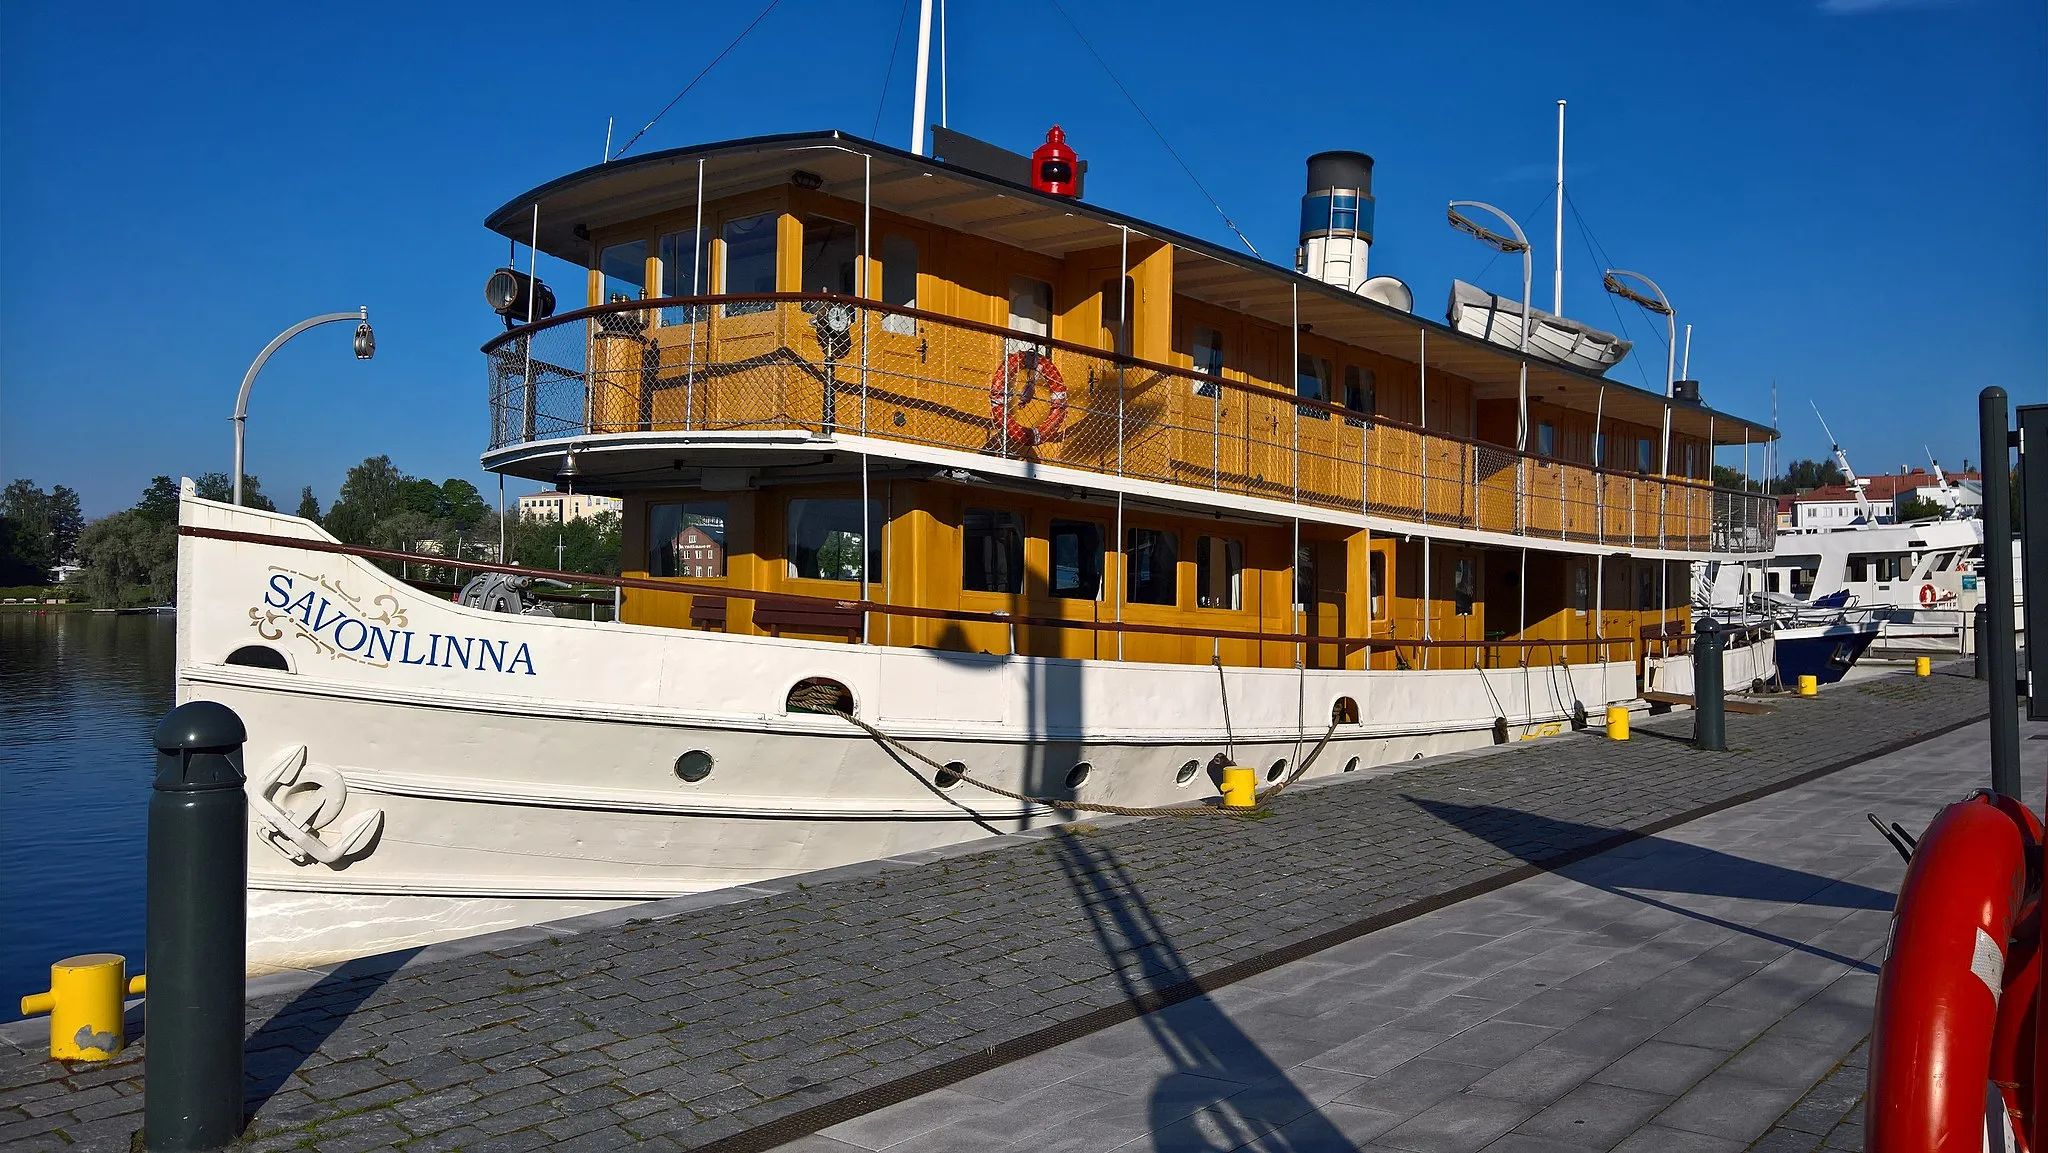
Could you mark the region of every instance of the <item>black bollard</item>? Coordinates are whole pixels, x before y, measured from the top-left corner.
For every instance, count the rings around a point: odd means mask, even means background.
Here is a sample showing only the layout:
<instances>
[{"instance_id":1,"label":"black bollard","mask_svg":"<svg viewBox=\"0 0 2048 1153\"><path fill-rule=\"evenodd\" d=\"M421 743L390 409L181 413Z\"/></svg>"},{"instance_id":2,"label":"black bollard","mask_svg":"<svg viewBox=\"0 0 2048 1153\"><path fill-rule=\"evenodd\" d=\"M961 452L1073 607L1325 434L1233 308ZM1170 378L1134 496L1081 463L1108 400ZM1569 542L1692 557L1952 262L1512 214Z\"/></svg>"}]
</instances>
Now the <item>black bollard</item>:
<instances>
[{"instance_id":1,"label":"black bollard","mask_svg":"<svg viewBox=\"0 0 2048 1153\"><path fill-rule=\"evenodd\" d=\"M1974 671L1975 679L1982 680L1988 679L1986 644L1989 628L1989 604L1980 602L1973 611Z\"/></svg>"},{"instance_id":2,"label":"black bollard","mask_svg":"<svg viewBox=\"0 0 2048 1153\"><path fill-rule=\"evenodd\" d=\"M1725 718L1722 657L1725 642L1717 622L1710 617L1703 617L1697 623L1693 652L1694 690L1696 721L1694 748L1706 751L1725 751Z\"/></svg>"},{"instance_id":3,"label":"black bollard","mask_svg":"<svg viewBox=\"0 0 2048 1153\"><path fill-rule=\"evenodd\" d=\"M243 764L244 724L230 708L215 702L195 700L171 710L156 728L157 771L148 819L146 938L147 957L144 1146L149 1151L218 1150L236 1140L242 1130L246 928L247 822Z\"/></svg>"}]
</instances>

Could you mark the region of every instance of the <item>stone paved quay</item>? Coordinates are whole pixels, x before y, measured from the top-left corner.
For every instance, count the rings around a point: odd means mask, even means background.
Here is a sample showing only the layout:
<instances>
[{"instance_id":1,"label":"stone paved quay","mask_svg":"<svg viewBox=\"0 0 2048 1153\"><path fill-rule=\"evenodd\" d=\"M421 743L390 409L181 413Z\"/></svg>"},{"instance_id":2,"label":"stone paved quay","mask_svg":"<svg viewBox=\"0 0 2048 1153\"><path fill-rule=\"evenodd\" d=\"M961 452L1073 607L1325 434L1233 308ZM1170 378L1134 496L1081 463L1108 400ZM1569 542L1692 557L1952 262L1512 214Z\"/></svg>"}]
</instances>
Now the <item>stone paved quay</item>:
<instances>
[{"instance_id":1,"label":"stone paved quay","mask_svg":"<svg viewBox=\"0 0 2048 1153\"><path fill-rule=\"evenodd\" d=\"M1348 958L1390 953L1431 910L1523 923L1531 943L1570 927L1529 926L1495 890L1525 879L1547 884L1669 838L1629 839L1981 719L1985 686L1947 669L1935 678L1887 677L1832 688L1815 700L1786 700L1772 716L1728 716L1729 753L1697 753L1681 741L1692 721L1686 712L1640 723L1625 746L1582 733L1426 762L1381 776L1344 777L1281 797L1269 817L1105 821L1065 832L1005 838L353 963L293 988L259 984L248 1008L249 1149L768 1148L882 1110L981 1073L998 1076L1059 1043L1196 1011L1234 988L1255 993L1285 964L1343 947ZM11 1026L0 1049L0 1146L125 1149L139 1124L142 1041L107 1066L65 1068L44 1060L31 1032ZM1437 945L1446 974L1479 980L1488 954L1468 932ZM1439 979L1384 983L1379 1003L1418 1007L1449 996ZM1086 1094L1035 1104L1028 1118L1087 1113ZM1909 825L1933 810L1907 791L1899 808ZM1174 1149L1225 1149L1191 1129ZM1388 1022L1348 1021L1359 1041ZM1449 1140L1395 1148L1477 1148ZM1134 1007L1174 1006L1133 1023Z\"/></svg>"}]
</instances>

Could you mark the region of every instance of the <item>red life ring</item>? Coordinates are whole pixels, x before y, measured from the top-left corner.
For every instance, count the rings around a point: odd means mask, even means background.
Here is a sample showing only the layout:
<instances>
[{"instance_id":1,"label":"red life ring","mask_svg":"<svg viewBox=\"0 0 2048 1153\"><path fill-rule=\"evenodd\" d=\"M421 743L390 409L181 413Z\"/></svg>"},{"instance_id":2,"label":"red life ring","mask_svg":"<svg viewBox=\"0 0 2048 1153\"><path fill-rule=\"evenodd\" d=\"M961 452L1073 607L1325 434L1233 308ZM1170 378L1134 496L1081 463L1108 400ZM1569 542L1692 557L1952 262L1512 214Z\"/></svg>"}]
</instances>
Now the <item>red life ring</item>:
<instances>
[{"instance_id":1,"label":"red life ring","mask_svg":"<svg viewBox=\"0 0 2048 1153\"><path fill-rule=\"evenodd\" d=\"M1932 583L1924 583L1919 590L1918 597L1920 604L1924 607L1932 607L1940 600L1940 593Z\"/></svg>"},{"instance_id":2,"label":"red life ring","mask_svg":"<svg viewBox=\"0 0 2048 1153\"><path fill-rule=\"evenodd\" d=\"M1994 1083L1994 1052L2014 1046L2013 1023L2001 1023L2000 1002L2034 959L2015 948L2009 966L2007 951L2026 899L2027 859L2038 847L2037 832L1989 795L1980 793L1939 813L1914 850L1897 902L1890 951L1879 980L1866 1105L1866 1148L1875 1153L1936 1153L1987 1148L1987 1130L2025 1128L2012 1113L2031 1101L2031 1086L2004 1086ZM1995 1063L2009 1076L2016 1062L2008 1051Z\"/></svg>"},{"instance_id":3,"label":"red life ring","mask_svg":"<svg viewBox=\"0 0 2048 1153\"><path fill-rule=\"evenodd\" d=\"M1050 358L1031 350L1022 350L1009 354L993 379L990 394L992 427L1000 428L1009 445L1018 448L1051 443L1059 438L1067 415L1068 395L1063 378ZM1023 425L1015 417L1015 406L1030 398L1032 379L1045 382L1049 412L1035 427ZM1011 386L1021 368L1029 378L1023 390L1014 392Z\"/></svg>"}]
</instances>

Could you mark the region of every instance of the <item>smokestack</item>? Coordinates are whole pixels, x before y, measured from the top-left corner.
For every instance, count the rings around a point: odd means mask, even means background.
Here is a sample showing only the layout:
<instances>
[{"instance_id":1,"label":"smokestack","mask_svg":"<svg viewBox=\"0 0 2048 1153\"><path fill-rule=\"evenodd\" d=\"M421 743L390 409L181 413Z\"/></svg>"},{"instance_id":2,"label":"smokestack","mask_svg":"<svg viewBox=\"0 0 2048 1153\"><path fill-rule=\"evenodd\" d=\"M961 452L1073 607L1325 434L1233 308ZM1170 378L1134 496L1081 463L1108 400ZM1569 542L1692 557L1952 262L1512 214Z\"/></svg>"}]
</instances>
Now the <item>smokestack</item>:
<instances>
[{"instance_id":1,"label":"smokestack","mask_svg":"<svg viewBox=\"0 0 2048 1153\"><path fill-rule=\"evenodd\" d=\"M1297 271L1351 291L1358 291L1367 279L1367 256L1372 240L1374 203L1371 194L1372 157L1357 151L1331 151L1312 155L1307 162L1307 188L1302 201L1301 226L1297 256Z\"/></svg>"}]
</instances>

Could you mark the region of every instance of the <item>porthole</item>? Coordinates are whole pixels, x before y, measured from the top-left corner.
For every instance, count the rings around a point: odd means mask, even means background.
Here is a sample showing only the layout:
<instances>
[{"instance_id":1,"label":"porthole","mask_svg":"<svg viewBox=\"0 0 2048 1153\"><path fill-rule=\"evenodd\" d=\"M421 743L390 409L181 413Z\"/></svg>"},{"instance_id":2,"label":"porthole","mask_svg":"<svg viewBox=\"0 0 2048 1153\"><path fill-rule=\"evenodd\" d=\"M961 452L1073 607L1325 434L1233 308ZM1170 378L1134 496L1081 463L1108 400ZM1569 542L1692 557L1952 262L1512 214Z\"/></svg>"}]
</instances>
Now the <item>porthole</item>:
<instances>
[{"instance_id":1,"label":"porthole","mask_svg":"<svg viewBox=\"0 0 2048 1153\"><path fill-rule=\"evenodd\" d=\"M794 713L821 713L833 710L855 716L854 698L849 689L841 683L830 678L812 677L800 681L791 687L785 699L785 710Z\"/></svg>"},{"instance_id":2,"label":"porthole","mask_svg":"<svg viewBox=\"0 0 2048 1153\"><path fill-rule=\"evenodd\" d=\"M1360 720L1360 715L1357 703L1353 698L1347 696L1338 698L1333 704L1331 719L1333 724L1358 724Z\"/></svg>"},{"instance_id":3,"label":"porthole","mask_svg":"<svg viewBox=\"0 0 2048 1153\"><path fill-rule=\"evenodd\" d=\"M1347 760L1342 771L1346 773L1356 772L1360 764L1360 757L1354 756Z\"/></svg>"},{"instance_id":4,"label":"porthole","mask_svg":"<svg viewBox=\"0 0 2048 1153\"><path fill-rule=\"evenodd\" d=\"M1199 762L1191 759L1185 762L1176 773L1175 782L1177 786L1186 786L1193 780L1200 770Z\"/></svg>"},{"instance_id":5,"label":"porthole","mask_svg":"<svg viewBox=\"0 0 2048 1153\"><path fill-rule=\"evenodd\" d=\"M675 763L674 771L677 777L687 783L697 783L708 777L714 765L714 758L708 752L701 750L691 750L678 757Z\"/></svg>"},{"instance_id":6,"label":"porthole","mask_svg":"<svg viewBox=\"0 0 2048 1153\"><path fill-rule=\"evenodd\" d=\"M1286 758L1275 760L1267 771L1265 779L1269 782L1277 781L1287 770L1288 763Z\"/></svg>"},{"instance_id":7,"label":"porthole","mask_svg":"<svg viewBox=\"0 0 2048 1153\"><path fill-rule=\"evenodd\" d=\"M960 782L967 768L963 762L954 761L949 763L935 775L935 782L939 788L944 789L952 788Z\"/></svg>"},{"instance_id":8,"label":"porthole","mask_svg":"<svg viewBox=\"0 0 2048 1153\"><path fill-rule=\"evenodd\" d=\"M258 645L248 645L237 648L226 657L225 664L290 672L288 661L282 653L268 646Z\"/></svg>"},{"instance_id":9,"label":"porthole","mask_svg":"<svg viewBox=\"0 0 2048 1153\"><path fill-rule=\"evenodd\" d=\"M1070 790L1078 790L1088 779L1092 771L1092 764L1086 760L1076 764L1065 777L1065 785Z\"/></svg>"}]
</instances>

